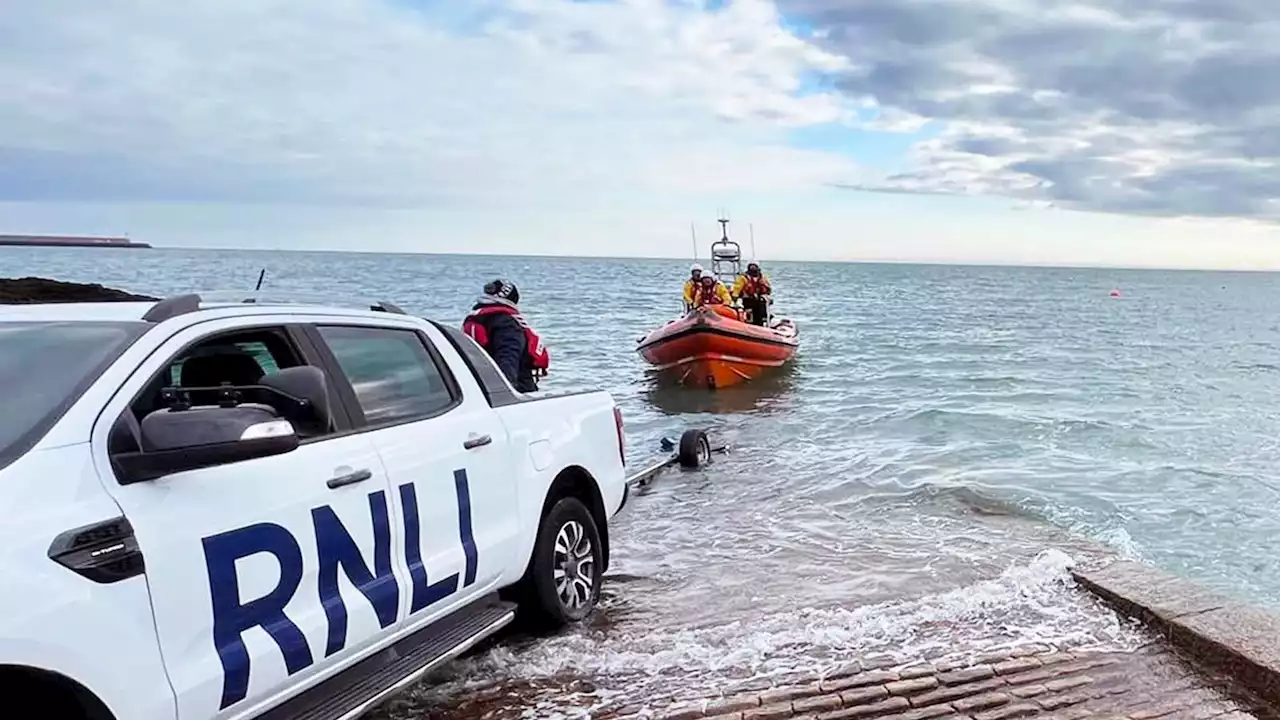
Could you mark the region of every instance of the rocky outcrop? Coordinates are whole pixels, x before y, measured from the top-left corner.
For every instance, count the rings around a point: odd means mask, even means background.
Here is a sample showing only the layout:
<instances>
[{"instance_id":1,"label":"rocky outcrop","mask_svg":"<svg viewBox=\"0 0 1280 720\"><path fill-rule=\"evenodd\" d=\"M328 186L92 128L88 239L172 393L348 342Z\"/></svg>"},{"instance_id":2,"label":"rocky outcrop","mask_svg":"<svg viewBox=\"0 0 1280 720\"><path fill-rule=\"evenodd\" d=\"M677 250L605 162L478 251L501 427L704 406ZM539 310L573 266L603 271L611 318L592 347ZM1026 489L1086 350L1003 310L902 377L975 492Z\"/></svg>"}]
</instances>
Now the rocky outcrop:
<instances>
[{"instance_id":1,"label":"rocky outcrop","mask_svg":"<svg viewBox=\"0 0 1280 720\"><path fill-rule=\"evenodd\" d=\"M139 295L97 284L72 283L37 277L25 277L14 279L0 278L0 304L70 303L85 302L155 301L157 298Z\"/></svg>"}]
</instances>

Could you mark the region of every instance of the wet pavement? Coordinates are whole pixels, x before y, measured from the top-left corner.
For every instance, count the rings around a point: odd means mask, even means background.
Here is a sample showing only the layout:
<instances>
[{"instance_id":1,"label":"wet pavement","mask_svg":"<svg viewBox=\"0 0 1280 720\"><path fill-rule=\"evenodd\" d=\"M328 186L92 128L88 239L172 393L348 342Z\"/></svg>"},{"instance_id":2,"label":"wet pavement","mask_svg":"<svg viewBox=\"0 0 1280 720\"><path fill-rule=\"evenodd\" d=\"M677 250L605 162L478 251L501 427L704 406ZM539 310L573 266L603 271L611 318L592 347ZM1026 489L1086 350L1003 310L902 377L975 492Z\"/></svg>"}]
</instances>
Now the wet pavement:
<instances>
[{"instance_id":1,"label":"wet pavement","mask_svg":"<svg viewBox=\"0 0 1280 720\"><path fill-rule=\"evenodd\" d=\"M885 667L872 663L855 664L822 678L674 706L654 713L631 713L626 709L596 715L603 720L650 716L658 720L691 720L696 717L735 720L887 718L906 720L967 717L973 720L999 720L1031 716L1061 718L1114 717L1144 720L1160 717L1203 719L1224 716L1274 718L1272 710L1218 678L1204 675L1180 660L1157 641L1130 653L1081 652L1070 653L1029 646L1014 654L996 653L969 663L925 662Z\"/></svg>"},{"instance_id":2,"label":"wet pavement","mask_svg":"<svg viewBox=\"0 0 1280 720\"><path fill-rule=\"evenodd\" d=\"M883 655L847 662L819 674L798 673L728 682L715 695L652 697L641 703L600 702L610 694L605 688L581 679L534 683L491 682L475 685L450 700L405 699L386 709L390 716L447 720L517 718L589 717L601 720L693 720L700 717L721 720L847 720L855 718L905 720L944 718L994 720L1027 717L1079 720L1094 718L1205 720L1212 718L1276 720L1280 715L1226 678L1197 669L1157 638L1148 637L1146 643L1126 652L1088 651L1066 652L1035 643L963 657L954 655L901 663ZM678 688L678 677L671 677L672 688Z\"/></svg>"}]
</instances>

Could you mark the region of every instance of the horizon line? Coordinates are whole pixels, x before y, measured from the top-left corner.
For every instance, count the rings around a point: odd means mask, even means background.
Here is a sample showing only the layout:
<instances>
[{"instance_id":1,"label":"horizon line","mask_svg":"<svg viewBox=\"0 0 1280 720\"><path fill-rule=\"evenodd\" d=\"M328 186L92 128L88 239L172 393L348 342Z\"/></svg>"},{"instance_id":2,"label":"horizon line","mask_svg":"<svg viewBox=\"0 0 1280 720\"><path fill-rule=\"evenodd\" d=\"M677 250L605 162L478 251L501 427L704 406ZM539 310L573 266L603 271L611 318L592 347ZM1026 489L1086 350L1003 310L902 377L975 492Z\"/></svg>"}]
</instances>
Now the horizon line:
<instances>
[{"instance_id":1,"label":"horizon line","mask_svg":"<svg viewBox=\"0 0 1280 720\"><path fill-rule=\"evenodd\" d=\"M1280 268L1232 268L1113 264L1090 264L1067 261L1061 262L1046 262L944 259L884 259L876 258L790 259L776 258L765 262L823 264L881 265L942 267L1009 268L1087 270L1152 271L1220 273L1280 273ZM193 246L189 247L153 246L150 251L220 251L288 253L437 256L442 257L484 257L583 260L634 260L702 262L710 259L698 257L605 255L586 255L542 253L399 251L346 249L308 249ZM97 248L75 248L79 250L89 250Z\"/></svg>"}]
</instances>

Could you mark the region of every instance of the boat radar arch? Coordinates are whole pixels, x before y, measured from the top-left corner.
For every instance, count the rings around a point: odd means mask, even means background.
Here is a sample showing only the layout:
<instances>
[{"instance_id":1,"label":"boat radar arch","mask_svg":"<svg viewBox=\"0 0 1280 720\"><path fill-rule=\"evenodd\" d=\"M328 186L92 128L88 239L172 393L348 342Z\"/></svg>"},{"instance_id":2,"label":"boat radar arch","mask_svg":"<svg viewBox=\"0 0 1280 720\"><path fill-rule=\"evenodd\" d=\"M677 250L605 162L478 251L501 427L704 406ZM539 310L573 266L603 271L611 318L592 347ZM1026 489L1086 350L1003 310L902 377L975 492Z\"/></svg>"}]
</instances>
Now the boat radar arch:
<instances>
[{"instance_id":1,"label":"boat radar arch","mask_svg":"<svg viewBox=\"0 0 1280 720\"><path fill-rule=\"evenodd\" d=\"M722 238L712 243L711 250L712 273L723 282L732 283L741 273L741 248L738 243L729 239L727 233L728 219L722 216L718 221L722 227Z\"/></svg>"}]
</instances>

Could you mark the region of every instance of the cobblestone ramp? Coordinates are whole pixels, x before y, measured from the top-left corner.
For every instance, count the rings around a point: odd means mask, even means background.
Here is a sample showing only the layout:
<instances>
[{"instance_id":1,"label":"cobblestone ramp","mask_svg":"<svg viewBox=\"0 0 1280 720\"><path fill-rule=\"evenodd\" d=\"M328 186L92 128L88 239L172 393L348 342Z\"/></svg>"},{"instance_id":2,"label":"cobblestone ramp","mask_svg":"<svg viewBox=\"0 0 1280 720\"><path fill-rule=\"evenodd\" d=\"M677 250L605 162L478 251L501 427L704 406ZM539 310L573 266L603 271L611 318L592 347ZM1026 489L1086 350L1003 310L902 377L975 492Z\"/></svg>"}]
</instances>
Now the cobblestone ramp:
<instances>
[{"instance_id":1,"label":"cobblestone ramp","mask_svg":"<svg viewBox=\"0 0 1280 720\"><path fill-rule=\"evenodd\" d=\"M498 686L470 693L453 707L420 708L397 716L446 720L520 718L597 718L601 720L692 720L709 717L718 720L850 720L895 720L1048 718L1070 720L1089 718L1224 720L1280 720L1271 708L1236 689L1230 680L1196 670L1173 653L1163 642L1157 641L1131 653L1066 652L1029 648L1016 655L988 656L963 665L922 663L880 668L873 662L851 664L822 678L791 678L780 684L764 680L726 689L725 695L691 702L649 701L645 707L614 707L576 714L567 700L575 696L585 700L599 700L599 689L581 681L564 683L555 706L535 702L553 688Z\"/></svg>"}]
</instances>

